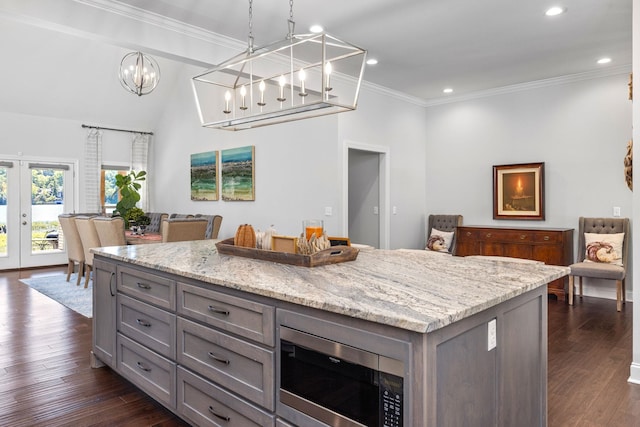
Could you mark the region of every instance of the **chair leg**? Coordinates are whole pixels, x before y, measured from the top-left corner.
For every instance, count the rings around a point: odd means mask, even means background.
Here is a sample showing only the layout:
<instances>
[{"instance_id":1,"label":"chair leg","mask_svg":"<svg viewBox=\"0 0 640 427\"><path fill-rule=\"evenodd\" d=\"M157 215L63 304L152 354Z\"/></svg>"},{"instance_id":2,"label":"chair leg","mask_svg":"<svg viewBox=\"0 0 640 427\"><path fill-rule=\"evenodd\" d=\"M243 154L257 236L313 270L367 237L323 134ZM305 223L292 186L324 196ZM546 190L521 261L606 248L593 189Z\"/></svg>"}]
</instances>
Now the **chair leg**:
<instances>
[{"instance_id":1,"label":"chair leg","mask_svg":"<svg viewBox=\"0 0 640 427\"><path fill-rule=\"evenodd\" d=\"M574 293L574 276L570 275L569 276L569 282L568 289L569 293L568 302L569 305L573 305Z\"/></svg>"},{"instance_id":2,"label":"chair leg","mask_svg":"<svg viewBox=\"0 0 640 427\"><path fill-rule=\"evenodd\" d=\"M68 282L70 281L70 277L73 271L75 266L74 261L70 260L69 259L67 271L67 276L66 281Z\"/></svg>"},{"instance_id":3,"label":"chair leg","mask_svg":"<svg viewBox=\"0 0 640 427\"><path fill-rule=\"evenodd\" d=\"M626 278L624 279L622 279L622 300L623 304L626 304Z\"/></svg>"},{"instance_id":4,"label":"chair leg","mask_svg":"<svg viewBox=\"0 0 640 427\"><path fill-rule=\"evenodd\" d=\"M92 269L92 266L90 265L85 265L85 281L84 288L88 288L88 284L89 282Z\"/></svg>"},{"instance_id":5,"label":"chair leg","mask_svg":"<svg viewBox=\"0 0 640 427\"><path fill-rule=\"evenodd\" d=\"M581 275L579 278L579 291L580 297L582 300L583 294L583 279Z\"/></svg>"},{"instance_id":6,"label":"chair leg","mask_svg":"<svg viewBox=\"0 0 640 427\"><path fill-rule=\"evenodd\" d=\"M620 312L622 307L622 281L617 279L616 283L616 287L617 305L617 311Z\"/></svg>"},{"instance_id":7,"label":"chair leg","mask_svg":"<svg viewBox=\"0 0 640 427\"><path fill-rule=\"evenodd\" d=\"M78 273L76 285L79 286L84 272L84 262L79 262Z\"/></svg>"}]
</instances>

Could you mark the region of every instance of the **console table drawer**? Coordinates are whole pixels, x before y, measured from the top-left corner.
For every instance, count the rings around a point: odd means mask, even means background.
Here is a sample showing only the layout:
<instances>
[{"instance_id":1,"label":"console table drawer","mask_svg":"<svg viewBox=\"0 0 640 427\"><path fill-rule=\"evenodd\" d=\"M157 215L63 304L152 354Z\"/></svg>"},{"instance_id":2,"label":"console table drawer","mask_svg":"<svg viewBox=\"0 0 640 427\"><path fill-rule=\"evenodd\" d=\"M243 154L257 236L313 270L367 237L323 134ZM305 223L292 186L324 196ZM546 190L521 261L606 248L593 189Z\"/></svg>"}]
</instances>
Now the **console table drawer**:
<instances>
[{"instance_id":1,"label":"console table drawer","mask_svg":"<svg viewBox=\"0 0 640 427\"><path fill-rule=\"evenodd\" d=\"M275 308L270 306L227 295L213 290L182 283L178 283L178 312L194 319L272 347L275 345L275 327L274 320Z\"/></svg>"},{"instance_id":2,"label":"console table drawer","mask_svg":"<svg viewBox=\"0 0 640 427\"><path fill-rule=\"evenodd\" d=\"M117 337L118 347L118 358L117 367L119 373L146 392L171 409L175 409L176 405L176 364L141 345L118 333Z\"/></svg>"},{"instance_id":3,"label":"console table drawer","mask_svg":"<svg viewBox=\"0 0 640 427\"><path fill-rule=\"evenodd\" d=\"M273 352L217 331L182 318L178 318L178 341L177 362L182 365L264 407L273 410L275 406L274 401L275 358Z\"/></svg>"},{"instance_id":4,"label":"console table drawer","mask_svg":"<svg viewBox=\"0 0 640 427\"><path fill-rule=\"evenodd\" d=\"M176 355L176 319L175 315L158 308L139 301L122 294L118 293L117 298L118 302L117 317L117 327L119 331L128 337L168 358L175 359Z\"/></svg>"},{"instance_id":5,"label":"console table drawer","mask_svg":"<svg viewBox=\"0 0 640 427\"><path fill-rule=\"evenodd\" d=\"M538 233L534 234L534 241L537 243L547 243L551 244L560 243L563 241L563 235L559 233Z\"/></svg>"},{"instance_id":6,"label":"console table drawer","mask_svg":"<svg viewBox=\"0 0 640 427\"><path fill-rule=\"evenodd\" d=\"M144 301L170 310L175 310L176 306L175 301L175 281L161 276L118 265L118 273L119 277L118 284L118 290Z\"/></svg>"},{"instance_id":7,"label":"console table drawer","mask_svg":"<svg viewBox=\"0 0 640 427\"><path fill-rule=\"evenodd\" d=\"M233 427L238 426L247 427L254 426L258 427L274 425L274 417L208 381L179 366L178 371L178 413L200 426L226 426Z\"/></svg>"},{"instance_id":8,"label":"console table drawer","mask_svg":"<svg viewBox=\"0 0 640 427\"><path fill-rule=\"evenodd\" d=\"M479 233L486 241L513 242L530 242L534 239L530 232L522 231L498 230L484 230Z\"/></svg>"}]
</instances>

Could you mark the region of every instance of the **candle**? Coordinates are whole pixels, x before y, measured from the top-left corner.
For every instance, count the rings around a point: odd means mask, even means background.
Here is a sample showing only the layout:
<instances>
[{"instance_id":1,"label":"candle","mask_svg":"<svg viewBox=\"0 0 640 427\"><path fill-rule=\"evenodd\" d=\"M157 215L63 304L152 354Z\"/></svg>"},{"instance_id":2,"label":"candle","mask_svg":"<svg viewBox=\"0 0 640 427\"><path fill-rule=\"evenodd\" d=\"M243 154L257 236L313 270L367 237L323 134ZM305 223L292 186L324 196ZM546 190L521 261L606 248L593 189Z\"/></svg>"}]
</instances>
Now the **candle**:
<instances>
[{"instance_id":1,"label":"candle","mask_svg":"<svg viewBox=\"0 0 640 427\"><path fill-rule=\"evenodd\" d=\"M281 75L279 79L280 93L280 97L276 99L281 102L285 101L286 99L284 96L284 87L286 83L286 79L285 79L284 75Z\"/></svg>"},{"instance_id":2,"label":"candle","mask_svg":"<svg viewBox=\"0 0 640 427\"><path fill-rule=\"evenodd\" d=\"M223 111L225 114L229 114L231 112L229 109L229 102L231 99L231 93L228 91L227 90L224 97L225 99L225 110Z\"/></svg>"},{"instance_id":3,"label":"candle","mask_svg":"<svg viewBox=\"0 0 640 427\"><path fill-rule=\"evenodd\" d=\"M330 76L332 72L332 66L330 62L328 61L325 66L326 81L325 90L327 91L331 91L332 89L332 87L330 85Z\"/></svg>"},{"instance_id":4,"label":"candle","mask_svg":"<svg viewBox=\"0 0 640 427\"><path fill-rule=\"evenodd\" d=\"M323 236L323 220L303 220L303 229L305 234L305 238L306 238L308 242L315 233L317 239Z\"/></svg>"},{"instance_id":5,"label":"candle","mask_svg":"<svg viewBox=\"0 0 640 427\"><path fill-rule=\"evenodd\" d=\"M259 85L259 89L261 93L260 100L260 102L256 103L260 106L263 106L267 104L264 102L264 98L265 84L264 80L262 80Z\"/></svg>"},{"instance_id":6,"label":"candle","mask_svg":"<svg viewBox=\"0 0 640 427\"><path fill-rule=\"evenodd\" d=\"M305 90L305 87L306 73L304 69L301 69L299 72L299 77L301 85L301 90L299 94L299 96L300 96L304 97L308 95Z\"/></svg>"},{"instance_id":7,"label":"candle","mask_svg":"<svg viewBox=\"0 0 640 427\"><path fill-rule=\"evenodd\" d=\"M240 92L242 99L242 105L240 108L241 110L245 110L249 107L246 107L245 103L246 91L246 87L244 86L242 86L240 90Z\"/></svg>"}]
</instances>

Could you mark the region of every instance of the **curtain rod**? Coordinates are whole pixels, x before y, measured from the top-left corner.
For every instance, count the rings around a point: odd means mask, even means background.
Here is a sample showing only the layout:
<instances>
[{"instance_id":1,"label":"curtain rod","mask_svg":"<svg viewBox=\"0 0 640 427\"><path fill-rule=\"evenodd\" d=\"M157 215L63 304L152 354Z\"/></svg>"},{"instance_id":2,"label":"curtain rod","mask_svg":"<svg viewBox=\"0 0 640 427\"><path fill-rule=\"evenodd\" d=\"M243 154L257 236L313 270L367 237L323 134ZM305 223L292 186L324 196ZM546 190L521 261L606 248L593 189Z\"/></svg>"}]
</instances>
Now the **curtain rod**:
<instances>
[{"instance_id":1,"label":"curtain rod","mask_svg":"<svg viewBox=\"0 0 640 427\"><path fill-rule=\"evenodd\" d=\"M82 124L82 128L98 129L103 130L108 130L112 131L125 132L141 134L153 135L153 132L138 131L122 129L111 128L95 126Z\"/></svg>"}]
</instances>

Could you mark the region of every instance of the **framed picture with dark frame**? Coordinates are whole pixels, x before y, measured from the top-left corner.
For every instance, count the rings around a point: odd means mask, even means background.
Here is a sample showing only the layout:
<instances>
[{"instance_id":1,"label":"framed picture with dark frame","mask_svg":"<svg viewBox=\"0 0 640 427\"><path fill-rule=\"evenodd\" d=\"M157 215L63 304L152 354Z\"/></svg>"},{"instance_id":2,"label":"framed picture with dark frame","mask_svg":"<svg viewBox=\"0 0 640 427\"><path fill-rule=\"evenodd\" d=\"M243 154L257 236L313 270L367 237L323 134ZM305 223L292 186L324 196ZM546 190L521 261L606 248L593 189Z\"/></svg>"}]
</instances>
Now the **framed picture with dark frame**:
<instances>
[{"instance_id":1,"label":"framed picture with dark frame","mask_svg":"<svg viewBox=\"0 0 640 427\"><path fill-rule=\"evenodd\" d=\"M514 219L545 220L544 185L544 162L536 163L501 165L493 166L493 219Z\"/></svg>"}]
</instances>

